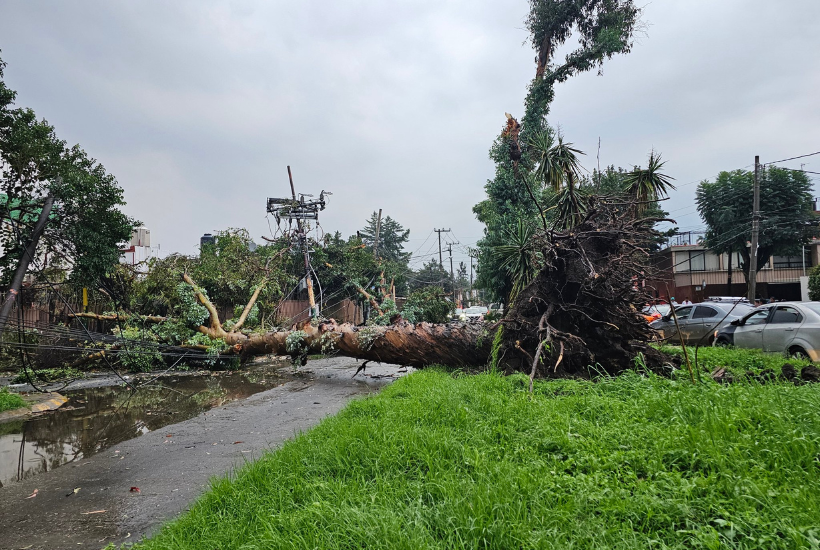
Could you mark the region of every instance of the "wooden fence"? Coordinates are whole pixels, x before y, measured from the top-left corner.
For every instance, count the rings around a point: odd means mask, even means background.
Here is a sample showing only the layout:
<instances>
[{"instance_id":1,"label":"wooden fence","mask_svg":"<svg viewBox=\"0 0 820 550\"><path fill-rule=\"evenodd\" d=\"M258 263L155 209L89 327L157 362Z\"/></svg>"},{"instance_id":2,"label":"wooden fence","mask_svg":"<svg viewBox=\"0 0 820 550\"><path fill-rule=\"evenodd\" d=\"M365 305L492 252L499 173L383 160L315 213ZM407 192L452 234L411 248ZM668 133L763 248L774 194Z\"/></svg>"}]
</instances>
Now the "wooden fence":
<instances>
[{"instance_id":1,"label":"wooden fence","mask_svg":"<svg viewBox=\"0 0 820 550\"><path fill-rule=\"evenodd\" d=\"M346 298L338 302L329 305L325 305L321 313L323 317L332 318L341 323L346 323L359 324L363 323L363 312L358 303ZM279 319L283 321L287 320L286 324L295 324L310 319L309 302L306 300L285 300L279 305L278 314Z\"/></svg>"}]
</instances>

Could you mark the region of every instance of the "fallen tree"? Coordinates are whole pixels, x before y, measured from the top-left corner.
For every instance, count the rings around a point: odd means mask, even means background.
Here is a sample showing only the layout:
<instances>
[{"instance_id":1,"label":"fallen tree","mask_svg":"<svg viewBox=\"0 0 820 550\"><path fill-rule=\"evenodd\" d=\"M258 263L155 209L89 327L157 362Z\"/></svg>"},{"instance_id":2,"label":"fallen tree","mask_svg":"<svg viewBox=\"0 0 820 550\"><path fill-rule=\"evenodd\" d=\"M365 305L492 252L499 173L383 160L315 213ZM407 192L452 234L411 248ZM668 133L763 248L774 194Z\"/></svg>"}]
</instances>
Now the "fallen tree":
<instances>
[{"instance_id":1,"label":"fallen tree","mask_svg":"<svg viewBox=\"0 0 820 550\"><path fill-rule=\"evenodd\" d=\"M504 319L496 323L411 324L396 315L389 326L356 326L329 320L318 320L263 334L247 334L240 331L241 321L229 333L223 329L215 309L187 274L185 279L209 313L208 320L196 330L231 346L225 351L246 358L265 354L289 355L303 364L309 354L332 352L361 359L419 367L435 364L457 367L485 365L492 361L503 370L527 372L531 377L586 374L592 369L613 374L635 367L637 362L650 369L659 369L669 359L649 345L654 333L640 314L640 308L652 298L644 287L649 271L649 246L656 233L652 228L657 219L635 218L629 211L603 201L590 200L585 216L579 224L565 231L552 230L536 234L534 250L538 273L519 294ZM380 312L376 297L367 294L368 298Z\"/></svg>"},{"instance_id":2,"label":"fallen tree","mask_svg":"<svg viewBox=\"0 0 820 550\"><path fill-rule=\"evenodd\" d=\"M658 219L636 217L632 209L608 199L586 197L585 213L577 224L566 230L549 229L534 233L528 246L535 274L519 293L503 319L494 323L411 323L401 317L393 302L392 288L382 277L372 294L360 286L356 289L370 301L380 324L360 326L338 323L332 319L314 319L289 328L262 333L243 331L244 324L265 282L257 286L238 319L223 323L207 294L187 273L181 276L202 313L192 328L198 337L168 344L248 359L260 355L290 355L295 362L304 364L309 354L334 353L361 359L418 367L439 364L454 367L480 367L491 363L506 372L519 371L535 376L587 375L594 371L616 374L639 365L656 370L669 359L648 345L655 334L640 314L641 307L652 299L644 284L649 275L649 247L658 234L653 228ZM150 320L145 316L130 316L139 324ZM177 321L154 319L156 327Z\"/></svg>"}]
</instances>

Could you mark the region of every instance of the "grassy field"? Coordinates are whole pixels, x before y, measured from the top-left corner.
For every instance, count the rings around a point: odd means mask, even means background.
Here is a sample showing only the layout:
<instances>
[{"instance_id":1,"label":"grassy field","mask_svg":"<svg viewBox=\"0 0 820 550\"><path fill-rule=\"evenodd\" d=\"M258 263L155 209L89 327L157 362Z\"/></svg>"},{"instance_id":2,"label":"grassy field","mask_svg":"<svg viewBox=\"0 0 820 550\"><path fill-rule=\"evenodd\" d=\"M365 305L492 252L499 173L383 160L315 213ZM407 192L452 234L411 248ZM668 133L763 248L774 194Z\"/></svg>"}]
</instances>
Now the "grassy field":
<instances>
[{"instance_id":1,"label":"grassy field","mask_svg":"<svg viewBox=\"0 0 820 550\"><path fill-rule=\"evenodd\" d=\"M820 533L820 385L737 383L725 386L633 374L597 381L537 381L534 398L528 395L526 376L503 377L492 373L469 376L428 369L399 380L374 397L353 402L344 411L226 479L218 480L189 512L138 547L144 549L365 548L818 548Z\"/></svg>"},{"instance_id":2,"label":"grassy field","mask_svg":"<svg viewBox=\"0 0 820 550\"><path fill-rule=\"evenodd\" d=\"M0 388L0 412L17 409L26 406L25 401L18 395L9 391L8 388Z\"/></svg>"}]
</instances>

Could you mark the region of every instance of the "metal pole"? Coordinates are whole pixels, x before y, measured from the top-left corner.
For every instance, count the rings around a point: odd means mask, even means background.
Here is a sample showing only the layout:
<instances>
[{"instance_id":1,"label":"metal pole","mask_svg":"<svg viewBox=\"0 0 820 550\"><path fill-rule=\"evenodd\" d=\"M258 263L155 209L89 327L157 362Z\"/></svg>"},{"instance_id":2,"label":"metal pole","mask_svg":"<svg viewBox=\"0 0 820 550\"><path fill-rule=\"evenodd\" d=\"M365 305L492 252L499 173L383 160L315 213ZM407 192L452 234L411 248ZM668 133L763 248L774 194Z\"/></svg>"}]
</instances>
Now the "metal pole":
<instances>
[{"instance_id":1,"label":"metal pole","mask_svg":"<svg viewBox=\"0 0 820 550\"><path fill-rule=\"evenodd\" d=\"M6 298L0 309L0 334L4 328L20 290L29 265L35 255L37 246L40 238L44 230L53 205L54 197L46 197L44 204L37 222L32 233L31 239L26 248L18 264Z\"/></svg>"},{"instance_id":2,"label":"metal pole","mask_svg":"<svg viewBox=\"0 0 820 550\"><path fill-rule=\"evenodd\" d=\"M760 167L759 162L759 156L755 155L754 185L753 198L752 228L750 258L748 299L753 305L756 297L756 279L758 258L757 258L759 235L759 224L760 216L759 212L760 206L760 192L759 171Z\"/></svg>"}]
</instances>

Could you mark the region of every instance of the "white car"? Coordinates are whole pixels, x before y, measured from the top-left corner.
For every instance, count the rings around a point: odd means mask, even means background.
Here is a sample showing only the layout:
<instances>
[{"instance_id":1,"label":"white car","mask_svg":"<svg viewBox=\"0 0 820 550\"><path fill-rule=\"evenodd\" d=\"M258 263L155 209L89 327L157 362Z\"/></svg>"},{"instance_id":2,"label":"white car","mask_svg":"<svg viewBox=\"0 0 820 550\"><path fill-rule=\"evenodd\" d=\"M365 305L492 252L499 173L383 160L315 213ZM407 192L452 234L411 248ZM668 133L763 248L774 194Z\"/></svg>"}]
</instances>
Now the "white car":
<instances>
[{"instance_id":1,"label":"white car","mask_svg":"<svg viewBox=\"0 0 820 550\"><path fill-rule=\"evenodd\" d=\"M735 320L715 332L715 345L733 345L740 348L756 348L764 351L785 353L789 355L808 357L813 361L820 361L820 302L778 302L759 307L742 318Z\"/></svg>"},{"instance_id":2,"label":"white car","mask_svg":"<svg viewBox=\"0 0 820 550\"><path fill-rule=\"evenodd\" d=\"M483 316L488 312L488 308L481 306L473 306L465 309L462 315L462 320L483 319Z\"/></svg>"}]
</instances>

